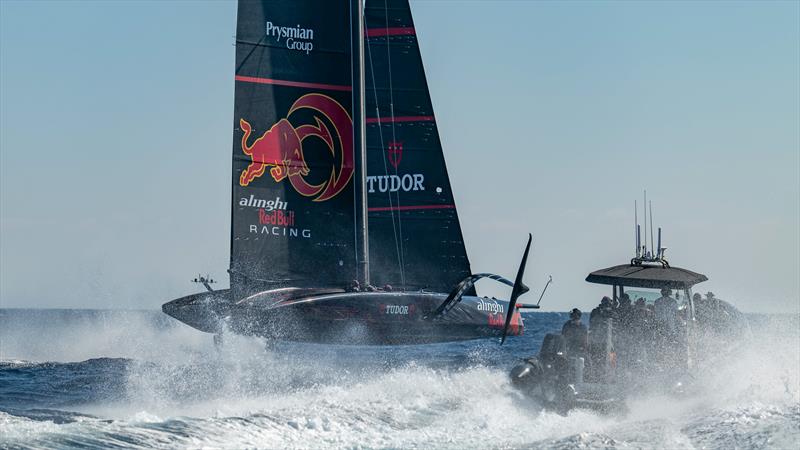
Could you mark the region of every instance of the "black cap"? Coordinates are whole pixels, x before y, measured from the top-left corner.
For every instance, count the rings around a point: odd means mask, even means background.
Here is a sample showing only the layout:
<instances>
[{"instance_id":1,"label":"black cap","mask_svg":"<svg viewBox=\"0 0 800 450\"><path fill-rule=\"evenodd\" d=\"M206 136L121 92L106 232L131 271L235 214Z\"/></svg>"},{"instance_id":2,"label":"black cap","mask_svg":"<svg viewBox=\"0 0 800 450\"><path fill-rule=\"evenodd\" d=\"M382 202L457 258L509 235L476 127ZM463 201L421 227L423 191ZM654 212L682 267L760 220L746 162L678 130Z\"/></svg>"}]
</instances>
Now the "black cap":
<instances>
[{"instance_id":1,"label":"black cap","mask_svg":"<svg viewBox=\"0 0 800 450\"><path fill-rule=\"evenodd\" d=\"M582 316L582 312L577 308L573 308L570 314L570 317L573 318L579 318Z\"/></svg>"}]
</instances>

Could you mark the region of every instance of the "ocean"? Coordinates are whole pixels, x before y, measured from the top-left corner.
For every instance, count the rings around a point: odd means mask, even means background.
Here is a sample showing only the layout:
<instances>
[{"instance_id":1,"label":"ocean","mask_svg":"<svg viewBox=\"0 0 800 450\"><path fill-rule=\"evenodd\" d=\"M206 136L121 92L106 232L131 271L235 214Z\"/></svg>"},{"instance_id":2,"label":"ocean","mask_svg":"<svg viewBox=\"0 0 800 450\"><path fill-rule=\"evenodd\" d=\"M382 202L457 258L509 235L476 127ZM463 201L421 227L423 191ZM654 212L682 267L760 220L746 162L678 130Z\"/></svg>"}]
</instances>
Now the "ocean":
<instances>
[{"instance_id":1,"label":"ocean","mask_svg":"<svg viewBox=\"0 0 800 450\"><path fill-rule=\"evenodd\" d=\"M620 448L796 448L800 438L800 317L749 315L753 336L741 344L736 355L696 380L703 389L688 397L647 396L629 399L626 411L608 415L577 409L564 416L543 410L512 387L507 372L523 357L535 354L544 333L559 329L568 316L561 313L527 313L525 334L499 347L497 339L419 346L359 347L282 343L267 348L257 339L238 337L227 339L221 349L215 349L211 336L196 331L156 311L0 309L0 448L370 448Z\"/></svg>"}]
</instances>

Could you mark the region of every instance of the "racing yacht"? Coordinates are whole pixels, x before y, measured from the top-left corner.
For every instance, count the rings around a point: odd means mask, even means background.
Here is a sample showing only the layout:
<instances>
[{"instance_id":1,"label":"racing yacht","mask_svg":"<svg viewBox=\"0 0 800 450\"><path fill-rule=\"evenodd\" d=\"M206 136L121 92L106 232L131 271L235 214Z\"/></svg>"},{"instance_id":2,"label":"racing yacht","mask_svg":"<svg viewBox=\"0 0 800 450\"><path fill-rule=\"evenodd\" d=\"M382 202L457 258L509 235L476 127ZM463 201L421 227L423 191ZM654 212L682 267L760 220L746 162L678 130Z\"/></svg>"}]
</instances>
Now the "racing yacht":
<instances>
[{"instance_id":1,"label":"racing yacht","mask_svg":"<svg viewBox=\"0 0 800 450\"><path fill-rule=\"evenodd\" d=\"M354 1L342 0L239 0L237 18L234 115L233 120L230 289L201 291L163 304L163 312L196 329L219 336L229 332L275 340L363 344L417 344L522 334L524 325L515 300L529 289L521 281L531 242L530 235L515 282L496 275L471 273L419 50L417 35L407 0ZM475 296L474 282L487 277L512 287L509 300Z\"/></svg>"}]
</instances>

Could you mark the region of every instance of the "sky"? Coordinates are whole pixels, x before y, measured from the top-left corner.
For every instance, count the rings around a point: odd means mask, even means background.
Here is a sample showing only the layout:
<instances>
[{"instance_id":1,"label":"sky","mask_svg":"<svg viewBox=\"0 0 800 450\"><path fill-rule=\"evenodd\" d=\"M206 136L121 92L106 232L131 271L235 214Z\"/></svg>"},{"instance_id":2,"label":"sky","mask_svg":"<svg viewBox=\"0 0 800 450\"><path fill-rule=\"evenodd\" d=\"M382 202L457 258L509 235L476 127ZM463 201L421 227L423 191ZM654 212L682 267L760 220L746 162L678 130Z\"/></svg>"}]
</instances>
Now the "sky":
<instances>
[{"instance_id":1,"label":"sky","mask_svg":"<svg viewBox=\"0 0 800 450\"><path fill-rule=\"evenodd\" d=\"M535 236L526 279L534 301L550 274L554 280L543 301L544 310L590 309L611 289L583 281L590 271L628 261L634 254L634 204L646 188L672 264L706 274L710 280L698 286L749 312L800 313L800 2L467 2L455 1L412 1L412 11L472 270L514 276L528 232ZM157 308L166 301L199 290L188 281L200 271L226 282L229 254L231 118L233 111L236 2L223 1L105 2L0 0L0 307L69 308ZM502 296L504 292L479 285L479 292Z\"/></svg>"}]
</instances>

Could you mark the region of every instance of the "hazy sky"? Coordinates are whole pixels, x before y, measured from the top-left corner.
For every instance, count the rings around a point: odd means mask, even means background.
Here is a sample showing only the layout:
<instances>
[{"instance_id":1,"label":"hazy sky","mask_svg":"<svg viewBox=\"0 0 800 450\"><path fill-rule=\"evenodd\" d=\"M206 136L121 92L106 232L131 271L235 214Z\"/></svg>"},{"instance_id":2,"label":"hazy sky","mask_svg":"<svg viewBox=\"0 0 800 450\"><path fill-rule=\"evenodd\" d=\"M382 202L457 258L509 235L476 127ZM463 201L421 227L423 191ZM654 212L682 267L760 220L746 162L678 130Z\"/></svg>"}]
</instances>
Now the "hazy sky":
<instances>
[{"instance_id":1,"label":"hazy sky","mask_svg":"<svg viewBox=\"0 0 800 450\"><path fill-rule=\"evenodd\" d=\"M535 235L527 281L537 295L550 273L555 280L544 302L547 309L589 308L611 289L583 282L588 271L628 261L633 253L633 204L647 188L671 263L707 274L711 281L699 285L747 311L800 311L800 2L556 2L487 2L415 1L412 8L472 269L514 275L528 230ZM41 307L157 308L164 302L199 289L188 280L200 270L226 281L229 253L231 118L233 113L235 2L31 2L0 0L0 307Z\"/></svg>"}]
</instances>

